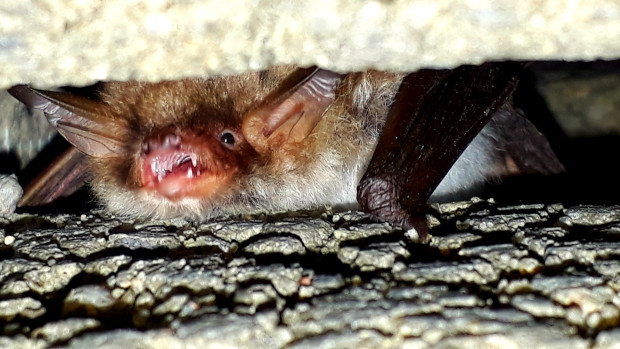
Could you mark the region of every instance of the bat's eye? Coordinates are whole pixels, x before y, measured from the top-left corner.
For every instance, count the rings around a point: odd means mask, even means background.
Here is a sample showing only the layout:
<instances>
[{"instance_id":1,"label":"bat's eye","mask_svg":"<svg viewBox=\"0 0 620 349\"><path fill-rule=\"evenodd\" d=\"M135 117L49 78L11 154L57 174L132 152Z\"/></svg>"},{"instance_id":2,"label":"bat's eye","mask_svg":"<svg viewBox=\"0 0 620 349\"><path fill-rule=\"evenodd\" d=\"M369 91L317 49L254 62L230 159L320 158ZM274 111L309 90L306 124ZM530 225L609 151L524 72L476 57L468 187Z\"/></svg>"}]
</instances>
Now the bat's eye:
<instances>
[{"instance_id":1,"label":"bat's eye","mask_svg":"<svg viewBox=\"0 0 620 349\"><path fill-rule=\"evenodd\" d=\"M220 141L231 149L236 143L236 139L234 134L230 131L225 130L227 131L223 131L220 135Z\"/></svg>"}]
</instances>

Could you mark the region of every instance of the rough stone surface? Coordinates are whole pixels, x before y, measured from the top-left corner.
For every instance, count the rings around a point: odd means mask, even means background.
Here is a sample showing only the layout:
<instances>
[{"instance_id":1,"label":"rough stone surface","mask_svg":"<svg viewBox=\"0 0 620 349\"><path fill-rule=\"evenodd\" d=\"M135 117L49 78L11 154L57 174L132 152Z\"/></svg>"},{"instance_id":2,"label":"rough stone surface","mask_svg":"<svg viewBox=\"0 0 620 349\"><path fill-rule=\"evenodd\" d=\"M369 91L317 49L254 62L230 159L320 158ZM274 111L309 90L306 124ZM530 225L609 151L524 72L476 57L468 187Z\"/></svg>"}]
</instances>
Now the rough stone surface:
<instances>
[{"instance_id":1,"label":"rough stone surface","mask_svg":"<svg viewBox=\"0 0 620 349\"><path fill-rule=\"evenodd\" d=\"M14 175L4 175L0 174L0 216L12 214L15 211L17 203L21 197L23 192L21 187L17 181L17 177Z\"/></svg>"},{"instance_id":2,"label":"rough stone surface","mask_svg":"<svg viewBox=\"0 0 620 349\"><path fill-rule=\"evenodd\" d=\"M31 161L50 140L57 133L49 124L41 112L26 109L22 104L8 94L8 92L2 90L0 93L0 159L3 163L0 169L0 174L11 174L24 167Z\"/></svg>"},{"instance_id":3,"label":"rough stone surface","mask_svg":"<svg viewBox=\"0 0 620 349\"><path fill-rule=\"evenodd\" d=\"M438 224L431 229L432 242L424 246L410 242L401 231L371 221L362 213L311 212L288 217L257 216L195 225L182 221L131 222L95 212L81 215L54 214L46 215L15 214L0 220L0 231L12 244L0 244L0 346L15 348L166 348L277 347L310 348L368 347L465 348L473 347L606 348L617 342L620 319L620 246L617 238L620 219L616 206L508 205L478 199L470 202L434 205L430 213Z\"/></svg>"},{"instance_id":4,"label":"rough stone surface","mask_svg":"<svg viewBox=\"0 0 620 349\"><path fill-rule=\"evenodd\" d=\"M613 0L583 0L560 2L551 0L495 1L490 2L447 0L436 1L414 0L386 1L320 0L256 2L252 0L210 1L137 0L71 1L30 0L26 1L3 1L0 5L0 87L26 82L36 82L39 86L82 85L98 80L123 79L149 80L177 78L182 76L230 73L288 63L303 65L317 64L334 70L349 71L371 67L394 70L409 71L424 67L450 67L465 63L478 63L485 60L522 59L556 59L579 60L620 58L620 42L609 38L620 38L620 4Z\"/></svg>"},{"instance_id":5,"label":"rough stone surface","mask_svg":"<svg viewBox=\"0 0 620 349\"><path fill-rule=\"evenodd\" d=\"M546 101L549 108L560 124L563 131L571 138L580 137L590 137L604 135L620 135L620 118L617 113L620 102L620 73L617 60L613 62L599 63L594 65L583 63L580 69L549 69L551 64L542 64L536 69L537 75L537 89ZM573 65L578 68L581 65Z\"/></svg>"}]
</instances>

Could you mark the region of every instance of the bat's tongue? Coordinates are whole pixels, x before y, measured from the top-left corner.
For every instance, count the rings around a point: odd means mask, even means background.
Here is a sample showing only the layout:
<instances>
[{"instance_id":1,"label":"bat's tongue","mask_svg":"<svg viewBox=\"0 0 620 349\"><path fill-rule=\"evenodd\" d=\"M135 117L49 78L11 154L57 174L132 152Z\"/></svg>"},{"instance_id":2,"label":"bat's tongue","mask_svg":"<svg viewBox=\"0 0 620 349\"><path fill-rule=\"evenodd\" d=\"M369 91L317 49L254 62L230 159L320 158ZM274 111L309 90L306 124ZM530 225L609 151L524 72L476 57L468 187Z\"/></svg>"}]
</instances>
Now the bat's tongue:
<instances>
[{"instance_id":1,"label":"bat's tongue","mask_svg":"<svg viewBox=\"0 0 620 349\"><path fill-rule=\"evenodd\" d=\"M144 142L141 156L142 160L141 182L144 188L150 189L171 200L176 200L188 197L204 197L215 191L221 184L212 173L203 167L199 162L199 157L195 146L186 144L178 135L171 134L163 136L155 137Z\"/></svg>"}]
</instances>

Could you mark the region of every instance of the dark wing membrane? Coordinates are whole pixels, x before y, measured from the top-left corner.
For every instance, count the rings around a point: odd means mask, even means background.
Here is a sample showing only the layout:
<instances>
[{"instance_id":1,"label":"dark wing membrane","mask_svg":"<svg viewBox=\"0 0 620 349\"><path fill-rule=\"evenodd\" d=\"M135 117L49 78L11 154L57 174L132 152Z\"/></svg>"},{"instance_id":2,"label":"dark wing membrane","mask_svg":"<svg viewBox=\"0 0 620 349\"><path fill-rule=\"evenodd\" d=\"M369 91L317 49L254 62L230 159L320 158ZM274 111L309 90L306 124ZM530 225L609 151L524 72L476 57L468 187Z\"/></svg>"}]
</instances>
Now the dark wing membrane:
<instances>
[{"instance_id":1,"label":"dark wing membrane","mask_svg":"<svg viewBox=\"0 0 620 349\"><path fill-rule=\"evenodd\" d=\"M519 74L523 68L521 63L489 63L478 66L462 66L452 70L421 70L406 77L392 106L385 126L372 159L365 174L359 184L357 197L362 209L375 219L391 222L406 229L415 228L422 238L426 236L426 223L423 213L428 199L454 163L495 112L505 103L517 86Z\"/></svg>"},{"instance_id":2,"label":"dark wing membrane","mask_svg":"<svg viewBox=\"0 0 620 349\"><path fill-rule=\"evenodd\" d=\"M71 147L55 159L55 161L50 165L26 186L22 197L18 204L19 207L28 206L35 206L48 204L59 198L65 197L70 195L83 186L85 182L89 179L86 162L86 155L75 148Z\"/></svg>"},{"instance_id":3,"label":"dark wing membrane","mask_svg":"<svg viewBox=\"0 0 620 349\"><path fill-rule=\"evenodd\" d=\"M507 177L523 175L534 175L538 174L547 176L560 174L565 172L565 168L552 149L546 137L540 133L533 123L528 120L520 109L515 109L512 103L506 103L493 117L490 122L493 127L495 134L494 141L497 152L497 164L495 169L496 173L489 174L501 177Z\"/></svg>"}]
</instances>

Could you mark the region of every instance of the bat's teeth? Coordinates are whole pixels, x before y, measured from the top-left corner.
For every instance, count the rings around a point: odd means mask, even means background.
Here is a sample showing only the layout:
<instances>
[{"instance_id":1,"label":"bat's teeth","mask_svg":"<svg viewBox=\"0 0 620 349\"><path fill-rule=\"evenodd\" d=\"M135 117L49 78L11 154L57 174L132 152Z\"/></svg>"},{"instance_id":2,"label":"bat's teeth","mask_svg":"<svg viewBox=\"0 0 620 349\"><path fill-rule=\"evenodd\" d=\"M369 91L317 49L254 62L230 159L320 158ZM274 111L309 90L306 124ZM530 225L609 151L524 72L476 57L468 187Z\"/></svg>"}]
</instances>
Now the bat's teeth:
<instances>
[{"instance_id":1,"label":"bat's teeth","mask_svg":"<svg viewBox=\"0 0 620 349\"><path fill-rule=\"evenodd\" d=\"M151 169L151 170L153 173L157 173L159 172L158 165L158 158L155 158L151 160L151 165L150 163Z\"/></svg>"},{"instance_id":2,"label":"bat's teeth","mask_svg":"<svg viewBox=\"0 0 620 349\"><path fill-rule=\"evenodd\" d=\"M190 166L187 170L187 178L193 178L194 175L191 167Z\"/></svg>"},{"instance_id":3,"label":"bat's teeth","mask_svg":"<svg viewBox=\"0 0 620 349\"><path fill-rule=\"evenodd\" d=\"M157 178L158 182L161 182L162 181L164 177L164 173L166 172L163 171L161 171L157 173Z\"/></svg>"},{"instance_id":4,"label":"bat's teeth","mask_svg":"<svg viewBox=\"0 0 620 349\"><path fill-rule=\"evenodd\" d=\"M201 175L201 172L198 168L197 171L196 175L199 176Z\"/></svg>"},{"instance_id":5,"label":"bat's teeth","mask_svg":"<svg viewBox=\"0 0 620 349\"><path fill-rule=\"evenodd\" d=\"M197 167L197 159L195 154L193 154L192 156L191 154L191 159L193 167Z\"/></svg>"},{"instance_id":6,"label":"bat's teeth","mask_svg":"<svg viewBox=\"0 0 620 349\"><path fill-rule=\"evenodd\" d=\"M182 156L177 159L176 164L177 165L181 165L181 164L186 162L190 160L190 156L184 155L186 156Z\"/></svg>"}]
</instances>

